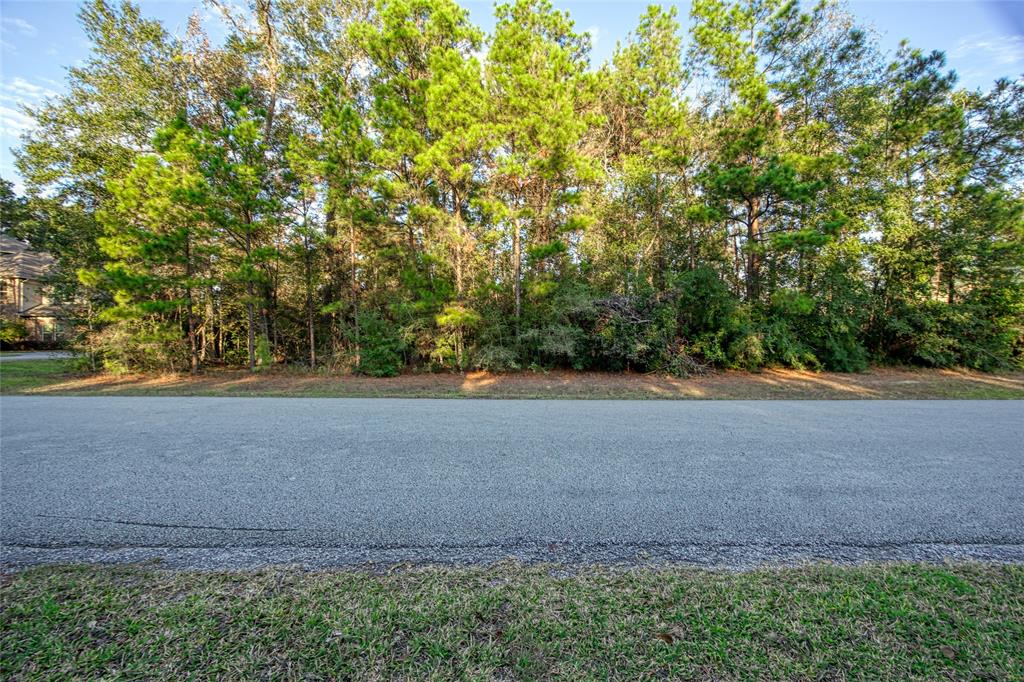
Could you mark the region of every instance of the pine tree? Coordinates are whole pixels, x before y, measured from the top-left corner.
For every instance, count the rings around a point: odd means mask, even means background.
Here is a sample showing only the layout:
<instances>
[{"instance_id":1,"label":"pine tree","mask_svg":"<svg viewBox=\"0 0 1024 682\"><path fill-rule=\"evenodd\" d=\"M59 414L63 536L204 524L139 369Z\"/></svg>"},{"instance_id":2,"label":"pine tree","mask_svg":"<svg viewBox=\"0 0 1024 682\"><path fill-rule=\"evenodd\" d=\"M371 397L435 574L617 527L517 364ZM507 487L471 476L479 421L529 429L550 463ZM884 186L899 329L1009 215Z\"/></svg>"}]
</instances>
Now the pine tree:
<instances>
[{"instance_id":1,"label":"pine tree","mask_svg":"<svg viewBox=\"0 0 1024 682\"><path fill-rule=\"evenodd\" d=\"M278 255L277 248L270 238L278 226L280 204L271 170L268 166L263 134L266 122L266 111L257 107L249 89L243 87L237 90L233 99L226 103L226 116L224 126L206 132L206 142L202 147L201 168L210 189L209 218L229 248L224 251L231 264L226 276L229 281L240 283L244 288L244 304L246 312L246 346L249 370L257 369L257 336L261 350L260 364L269 362L269 289L272 265Z\"/></svg>"},{"instance_id":2,"label":"pine tree","mask_svg":"<svg viewBox=\"0 0 1024 682\"><path fill-rule=\"evenodd\" d=\"M158 132L154 144L157 154L139 157L124 179L111 181L108 187L112 200L98 216L105 232L98 243L109 260L103 271L82 271L81 276L86 283L102 286L112 292L115 306L104 311L105 319L113 321L148 320L157 325L144 327L141 336L155 334L156 342L165 344L173 351L167 356L170 367L174 367L174 328L184 317L189 369L194 374L199 368L194 292L200 281L203 256L209 254L209 235L206 214L209 203L209 189L199 167L202 143L182 116Z\"/></svg>"},{"instance_id":3,"label":"pine tree","mask_svg":"<svg viewBox=\"0 0 1024 682\"><path fill-rule=\"evenodd\" d=\"M641 18L636 32L625 46L620 46L600 79L605 85L601 94L601 108L605 121L601 133L606 136L609 162L613 170L598 194L607 195L609 201L600 227L603 233L597 247L609 255L617 253L620 261L616 278L627 286L629 282L663 286L665 276L677 256L684 256L686 267L693 268L696 263L697 238L691 229L687 236L682 234L687 204L693 201L690 180L690 144L686 104L683 94L685 76L680 58L681 42L675 8L665 11L652 5Z\"/></svg>"},{"instance_id":4,"label":"pine tree","mask_svg":"<svg viewBox=\"0 0 1024 682\"><path fill-rule=\"evenodd\" d=\"M785 0L695 0L687 37L671 9L649 8L607 64L591 65L589 37L546 0L518 0L497 6L494 29L486 36L454 0L255 0L243 6L220 4L230 32L219 46L193 17L183 38L173 37L133 5L91 0L80 15L94 50L86 62L69 70L68 91L29 111L37 123L16 153L28 197L4 193L5 229L58 256L50 291L81 309L83 337L115 367L198 368L209 361L260 367L278 359L390 376L409 366L431 369L547 367L692 371L706 367L786 366L857 370L877 361L998 368L1024 363L1024 279L1021 177L1024 167L1024 86L1019 79L999 81L988 91L964 92L941 55L904 46L893 55L882 53L849 14L828 0L807 7Z\"/></svg>"},{"instance_id":5,"label":"pine tree","mask_svg":"<svg viewBox=\"0 0 1024 682\"><path fill-rule=\"evenodd\" d=\"M586 184L597 180L597 167L582 152L582 143L589 126L594 123L592 78L587 74L588 35L575 32L571 21L564 13L554 10L548 0L519 0L496 7L497 22L488 57L487 79L495 115L495 126L501 142L492 179L494 191L503 203L503 220L511 233L511 276L516 319L522 315L523 256L528 256L533 271L543 278L555 273L555 263L566 252L579 224L573 214Z\"/></svg>"}]
</instances>

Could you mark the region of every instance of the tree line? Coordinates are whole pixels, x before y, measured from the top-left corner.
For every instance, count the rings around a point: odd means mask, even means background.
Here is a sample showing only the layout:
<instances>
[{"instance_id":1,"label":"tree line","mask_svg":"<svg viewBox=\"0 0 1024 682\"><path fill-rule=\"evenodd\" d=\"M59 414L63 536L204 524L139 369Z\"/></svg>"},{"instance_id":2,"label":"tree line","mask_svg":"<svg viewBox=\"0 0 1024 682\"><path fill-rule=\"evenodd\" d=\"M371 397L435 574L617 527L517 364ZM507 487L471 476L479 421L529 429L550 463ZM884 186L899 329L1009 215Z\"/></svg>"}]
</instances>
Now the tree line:
<instances>
[{"instance_id":1,"label":"tree line","mask_svg":"<svg viewBox=\"0 0 1024 682\"><path fill-rule=\"evenodd\" d=\"M1002 369L1024 363L1024 78L1002 79L985 92L960 89L942 54L905 46L886 55L843 8L827 0L809 7L785 0L695 0L685 31L675 9L650 6L606 64L590 63L590 38L546 0L520 0L495 6L494 29L485 35L453 0L250 0L248 7L212 2L230 30L224 43L214 46L196 16L178 37L131 4L91 0L79 15L93 47L89 60L68 70L66 92L28 110L36 124L15 154L28 196L4 188L4 230L54 254L62 265L52 284L56 297L75 302L79 342L111 369L199 369L216 363L258 368L285 362L391 376L406 368L506 370L531 367L658 371L686 374L716 367L785 366L855 371L877 362Z\"/></svg>"}]
</instances>

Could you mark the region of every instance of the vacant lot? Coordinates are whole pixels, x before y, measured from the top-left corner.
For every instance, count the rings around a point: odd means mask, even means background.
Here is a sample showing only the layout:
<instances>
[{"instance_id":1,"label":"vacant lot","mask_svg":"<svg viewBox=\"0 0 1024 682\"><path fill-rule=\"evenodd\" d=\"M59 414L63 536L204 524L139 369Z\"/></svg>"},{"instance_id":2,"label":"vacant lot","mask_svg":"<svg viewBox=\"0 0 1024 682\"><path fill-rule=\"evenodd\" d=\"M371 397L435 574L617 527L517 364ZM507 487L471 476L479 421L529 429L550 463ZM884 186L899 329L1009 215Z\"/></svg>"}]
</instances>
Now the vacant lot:
<instances>
[{"instance_id":1,"label":"vacant lot","mask_svg":"<svg viewBox=\"0 0 1024 682\"><path fill-rule=\"evenodd\" d=\"M243 370L210 369L196 378L185 375L119 375L75 373L73 361L59 360L11 361L0 366L0 389L5 394L62 395L174 395L223 396L516 398L726 399L1024 399L1024 372L992 374L969 371L877 368L865 373L848 374L775 369L754 373L729 371L688 378L654 375L559 371L494 374L485 372L421 374L408 374L390 379L331 374L280 368L253 374Z\"/></svg>"},{"instance_id":2,"label":"vacant lot","mask_svg":"<svg viewBox=\"0 0 1024 682\"><path fill-rule=\"evenodd\" d=\"M938 679L1020 679L1024 674L1024 568L1017 566L895 564L839 568L825 565L735 573L674 569L587 569L580 572L506 564L484 569L400 569L385 573L361 571L318 573L279 569L253 573L187 573L138 568L69 567L41 568L6 576L0 595L1 676L7 679L53 678L184 679L197 670L221 679L539 679Z\"/></svg>"}]
</instances>

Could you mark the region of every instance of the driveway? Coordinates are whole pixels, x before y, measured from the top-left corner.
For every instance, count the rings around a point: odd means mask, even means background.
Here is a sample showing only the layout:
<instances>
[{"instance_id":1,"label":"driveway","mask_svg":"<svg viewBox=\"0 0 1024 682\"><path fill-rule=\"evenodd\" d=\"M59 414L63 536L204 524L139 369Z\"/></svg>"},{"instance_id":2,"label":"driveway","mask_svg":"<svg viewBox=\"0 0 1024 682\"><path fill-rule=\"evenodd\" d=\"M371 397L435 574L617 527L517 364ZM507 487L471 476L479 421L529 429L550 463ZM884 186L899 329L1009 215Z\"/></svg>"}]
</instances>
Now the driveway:
<instances>
[{"instance_id":1,"label":"driveway","mask_svg":"<svg viewBox=\"0 0 1024 682\"><path fill-rule=\"evenodd\" d=\"M41 360L64 359L73 357L72 353L65 351L27 351L23 352L0 353L0 363L7 362L30 360Z\"/></svg>"},{"instance_id":2,"label":"driveway","mask_svg":"<svg viewBox=\"0 0 1024 682\"><path fill-rule=\"evenodd\" d=\"M485 562L511 557L529 561L675 562L731 566L809 559L838 560L971 558L1024 561L1024 401L518 401L361 399L0 397L0 504L5 562L18 565L50 561L131 561L156 558L171 566L232 567L298 562L314 567L404 561Z\"/></svg>"}]
</instances>

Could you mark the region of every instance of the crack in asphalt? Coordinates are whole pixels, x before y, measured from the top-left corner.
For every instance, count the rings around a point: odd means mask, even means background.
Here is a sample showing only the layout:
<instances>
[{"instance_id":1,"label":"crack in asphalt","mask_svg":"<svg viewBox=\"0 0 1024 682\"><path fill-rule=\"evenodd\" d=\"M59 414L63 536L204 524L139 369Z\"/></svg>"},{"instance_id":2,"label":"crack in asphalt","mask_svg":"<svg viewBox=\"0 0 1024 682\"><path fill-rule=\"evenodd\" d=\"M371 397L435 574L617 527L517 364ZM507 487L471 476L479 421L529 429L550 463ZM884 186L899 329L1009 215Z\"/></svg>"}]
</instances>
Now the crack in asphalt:
<instances>
[{"instance_id":1,"label":"crack in asphalt","mask_svg":"<svg viewBox=\"0 0 1024 682\"><path fill-rule=\"evenodd\" d=\"M157 560L180 567L261 566L292 562L326 567L372 563L485 564L506 560L566 564L659 562L708 566L747 566L790 561L969 560L1024 562L1024 459L1024 401L790 401L736 402L344 400L213 398L79 398L2 397L0 565L88 561L111 563Z\"/></svg>"},{"instance_id":2,"label":"crack in asphalt","mask_svg":"<svg viewBox=\"0 0 1024 682\"><path fill-rule=\"evenodd\" d=\"M230 527L224 526L176 524L122 520L97 517L64 516L60 515L35 514L39 518L48 518L64 520L73 520L99 522L124 525L176 529L216 530L242 532L295 532L300 529L290 528Z\"/></svg>"}]
</instances>

